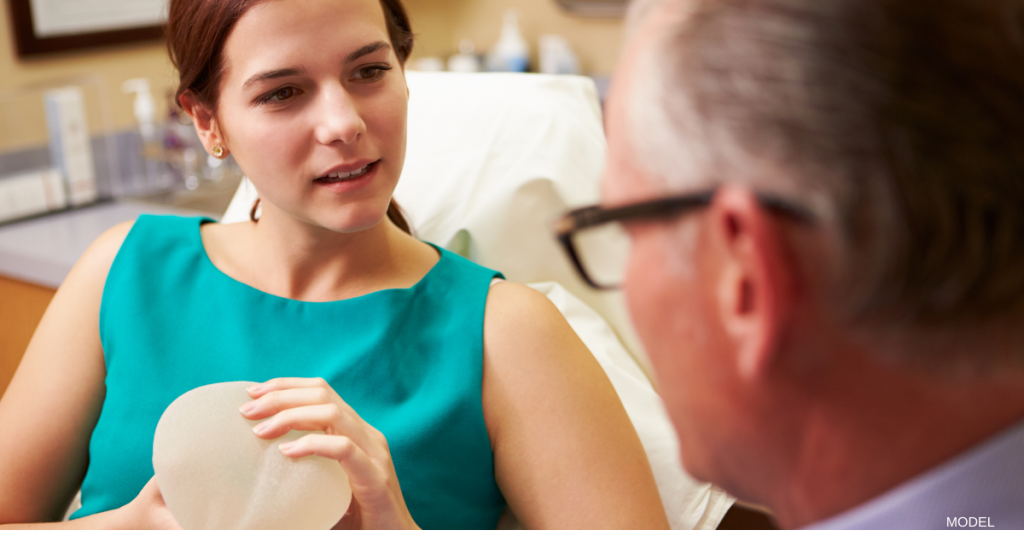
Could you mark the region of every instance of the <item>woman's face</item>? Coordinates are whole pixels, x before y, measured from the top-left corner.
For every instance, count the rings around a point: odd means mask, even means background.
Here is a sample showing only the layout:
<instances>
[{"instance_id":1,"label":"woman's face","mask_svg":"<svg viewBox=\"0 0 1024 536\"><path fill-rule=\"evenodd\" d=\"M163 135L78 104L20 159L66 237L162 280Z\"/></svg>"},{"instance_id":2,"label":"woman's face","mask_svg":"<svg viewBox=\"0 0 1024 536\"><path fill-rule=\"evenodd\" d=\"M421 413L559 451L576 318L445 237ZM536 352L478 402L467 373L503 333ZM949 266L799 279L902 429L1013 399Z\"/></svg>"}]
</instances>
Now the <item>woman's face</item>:
<instances>
[{"instance_id":1,"label":"woman's face","mask_svg":"<svg viewBox=\"0 0 1024 536\"><path fill-rule=\"evenodd\" d=\"M265 217L278 210L306 223L339 232L355 232L373 227L382 220L402 170L405 154L408 92L402 69L390 43L383 12L378 0L269 0L250 9L238 22L226 42L223 54L225 70L213 129L260 193Z\"/></svg>"}]
</instances>

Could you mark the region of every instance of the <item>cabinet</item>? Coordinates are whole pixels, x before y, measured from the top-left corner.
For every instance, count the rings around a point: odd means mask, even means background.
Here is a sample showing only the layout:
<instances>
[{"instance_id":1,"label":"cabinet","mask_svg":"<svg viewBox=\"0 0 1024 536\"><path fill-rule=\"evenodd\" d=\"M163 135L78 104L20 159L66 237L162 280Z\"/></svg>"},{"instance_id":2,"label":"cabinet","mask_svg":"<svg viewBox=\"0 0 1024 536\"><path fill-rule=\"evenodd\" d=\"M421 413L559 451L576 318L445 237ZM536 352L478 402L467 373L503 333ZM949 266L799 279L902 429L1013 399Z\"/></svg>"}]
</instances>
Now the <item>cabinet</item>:
<instances>
[{"instance_id":1,"label":"cabinet","mask_svg":"<svg viewBox=\"0 0 1024 536\"><path fill-rule=\"evenodd\" d=\"M39 286L0 276L0 397L6 389L16 370L32 336L56 290Z\"/></svg>"}]
</instances>

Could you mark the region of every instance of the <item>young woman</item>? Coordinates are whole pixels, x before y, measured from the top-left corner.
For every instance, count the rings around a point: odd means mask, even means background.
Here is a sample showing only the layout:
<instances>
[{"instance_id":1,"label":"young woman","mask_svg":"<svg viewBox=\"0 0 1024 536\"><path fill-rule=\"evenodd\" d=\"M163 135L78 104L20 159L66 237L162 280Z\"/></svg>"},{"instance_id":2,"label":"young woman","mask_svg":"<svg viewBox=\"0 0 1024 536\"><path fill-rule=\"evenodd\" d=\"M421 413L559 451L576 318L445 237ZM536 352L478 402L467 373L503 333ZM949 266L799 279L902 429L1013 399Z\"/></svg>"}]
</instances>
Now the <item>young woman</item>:
<instances>
[{"instance_id":1,"label":"young woman","mask_svg":"<svg viewBox=\"0 0 1024 536\"><path fill-rule=\"evenodd\" d=\"M248 419L270 418L254 430L262 438L276 438L293 429L322 431L283 446L283 455L297 458L314 454L338 460L351 479L354 505L338 525L353 528L494 528L505 505L529 528L668 528L659 496L641 444L605 374L556 309L543 296L521 285L501 281L498 274L413 238L391 199L404 163L408 91L402 69L413 44L409 24L399 0L171 0L168 45L181 79L178 101L192 119L208 152L219 158L232 153L262 196L260 218L225 226L201 219L145 216L107 231L86 253L58 291L0 405L0 523L56 522L81 484L83 506L67 528L175 528L152 474L152 440L157 420L170 402L189 389L218 381L263 381L240 410Z\"/></svg>"}]
</instances>

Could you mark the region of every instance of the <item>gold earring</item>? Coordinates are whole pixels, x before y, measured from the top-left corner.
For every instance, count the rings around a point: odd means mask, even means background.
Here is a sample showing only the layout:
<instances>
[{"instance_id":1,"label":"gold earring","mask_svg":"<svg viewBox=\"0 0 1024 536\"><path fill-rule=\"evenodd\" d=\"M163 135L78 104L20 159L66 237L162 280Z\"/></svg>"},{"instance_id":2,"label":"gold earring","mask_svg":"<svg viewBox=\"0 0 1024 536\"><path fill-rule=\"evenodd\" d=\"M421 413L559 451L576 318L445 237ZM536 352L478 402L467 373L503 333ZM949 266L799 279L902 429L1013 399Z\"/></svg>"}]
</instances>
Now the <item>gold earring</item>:
<instances>
[{"instance_id":1,"label":"gold earring","mask_svg":"<svg viewBox=\"0 0 1024 536\"><path fill-rule=\"evenodd\" d=\"M218 144L213 146L212 150L214 158L222 158L226 155L226 150L222 146Z\"/></svg>"}]
</instances>

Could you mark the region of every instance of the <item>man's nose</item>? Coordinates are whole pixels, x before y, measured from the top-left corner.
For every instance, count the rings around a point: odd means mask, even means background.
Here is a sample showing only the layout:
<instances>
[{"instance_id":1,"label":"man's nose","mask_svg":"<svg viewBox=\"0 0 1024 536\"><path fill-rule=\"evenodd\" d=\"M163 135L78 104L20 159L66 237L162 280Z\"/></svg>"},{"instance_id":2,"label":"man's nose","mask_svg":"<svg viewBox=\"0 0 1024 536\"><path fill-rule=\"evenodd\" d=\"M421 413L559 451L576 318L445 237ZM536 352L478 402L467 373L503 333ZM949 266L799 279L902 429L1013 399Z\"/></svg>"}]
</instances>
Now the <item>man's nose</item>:
<instances>
[{"instance_id":1,"label":"man's nose","mask_svg":"<svg viewBox=\"0 0 1024 536\"><path fill-rule=\"evenodd\" d=\"M315 111L316 117L315 135L318 142L327 145L338 143L352 144L365 132L366 126L359 112L357 104L342 86L324 88Z\"/></svg>"}]
</instances>

